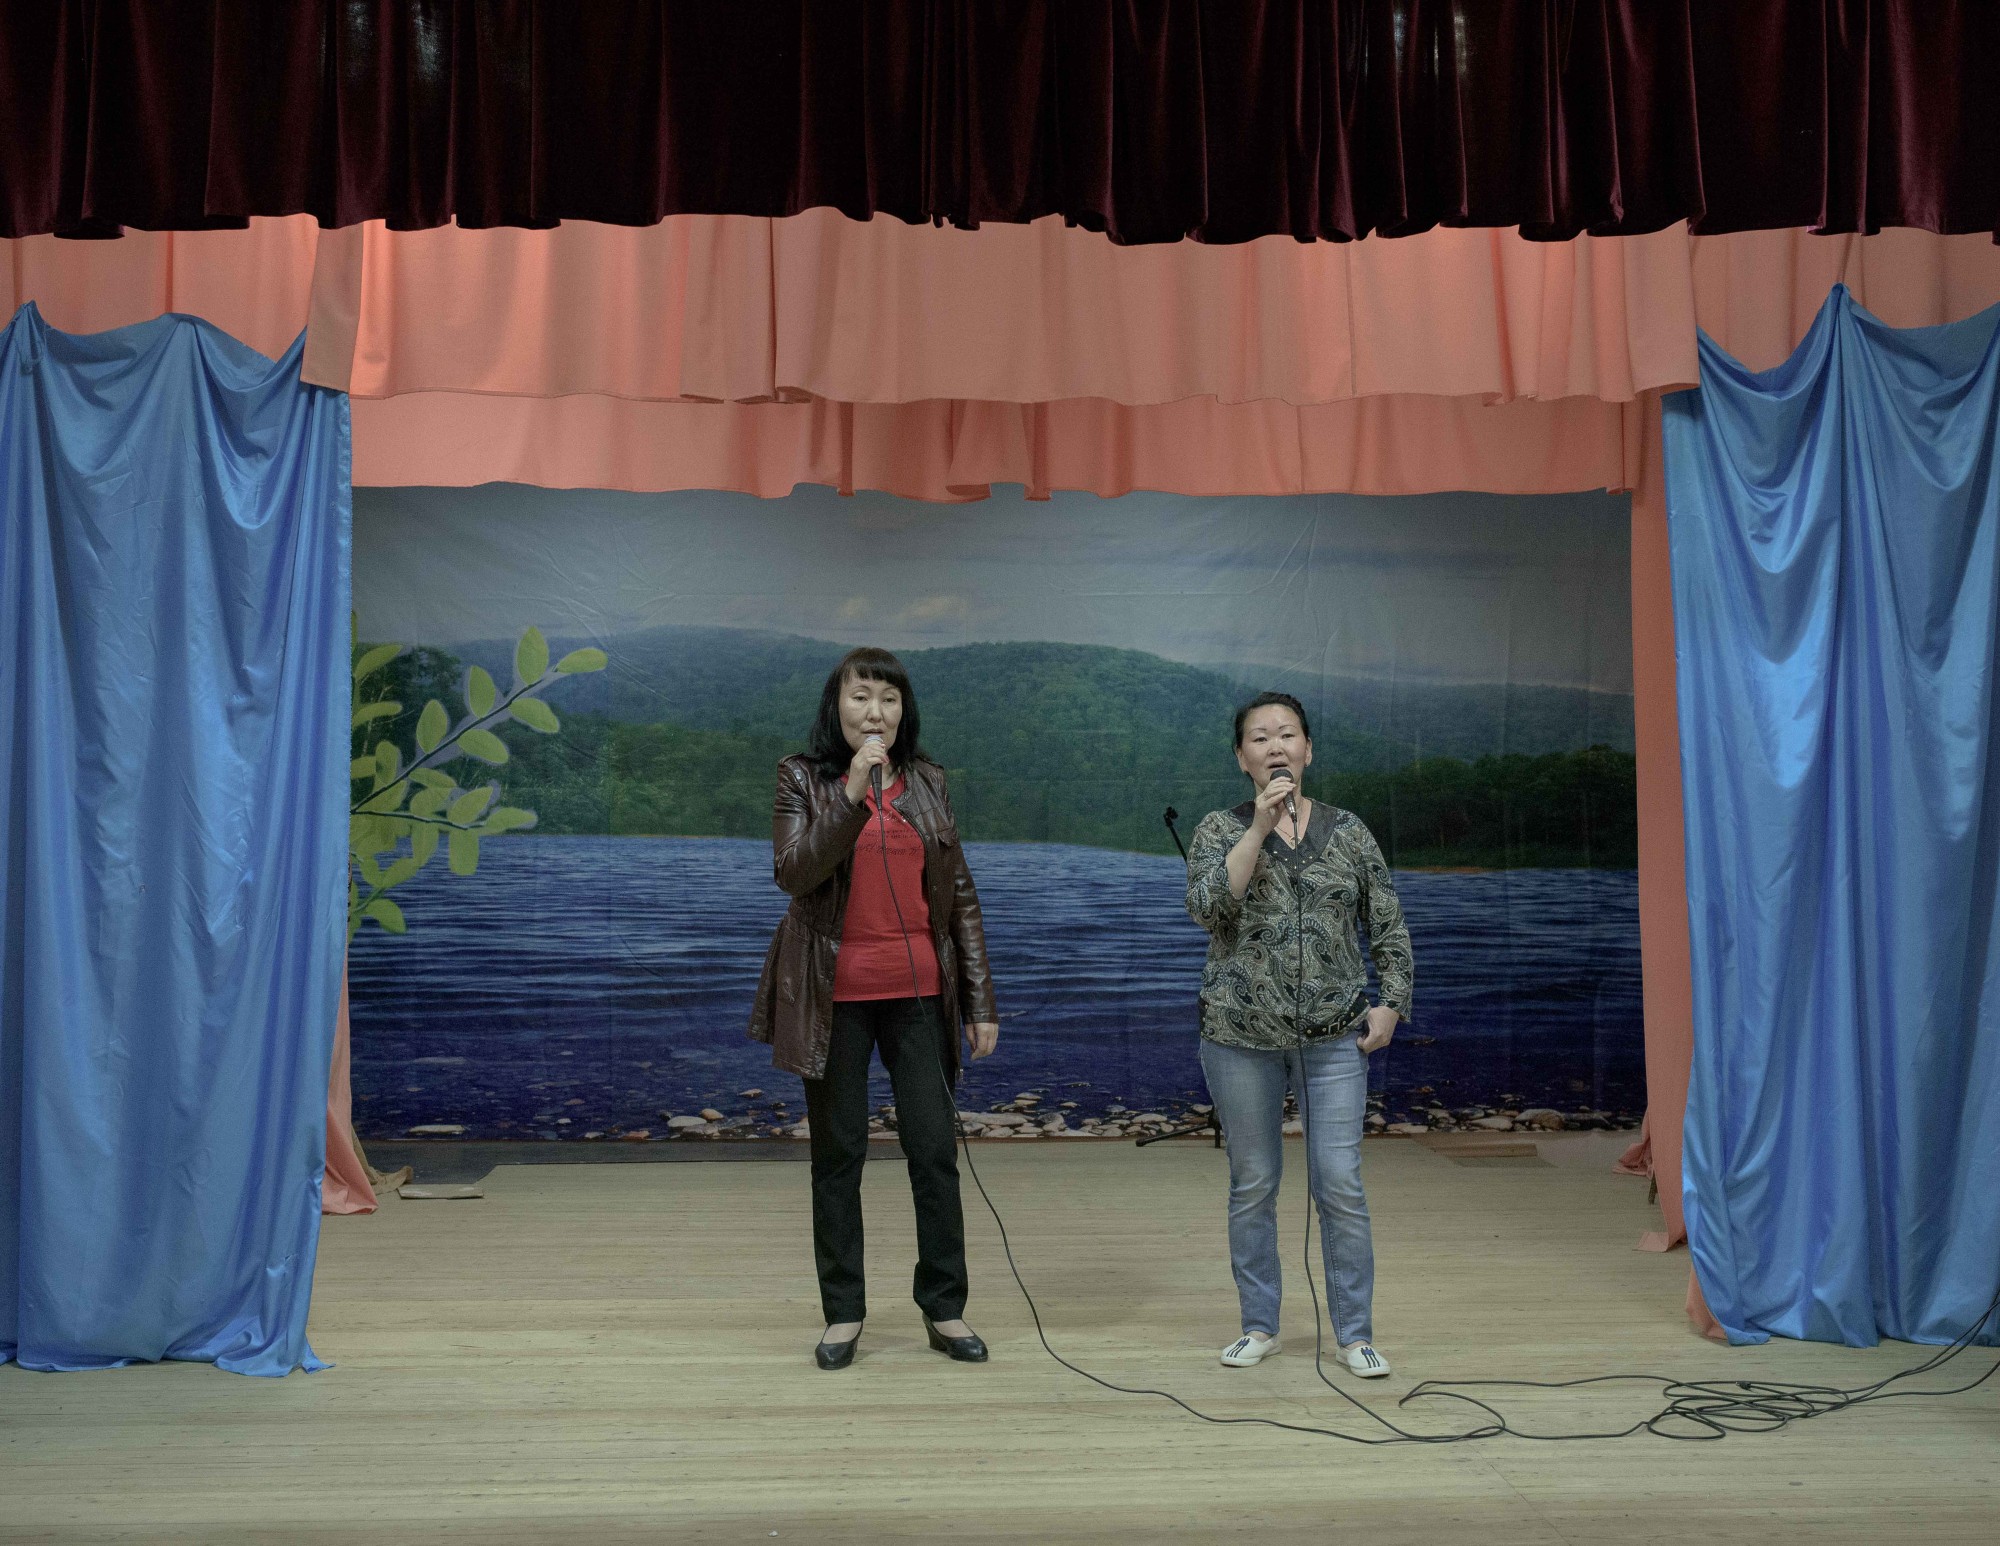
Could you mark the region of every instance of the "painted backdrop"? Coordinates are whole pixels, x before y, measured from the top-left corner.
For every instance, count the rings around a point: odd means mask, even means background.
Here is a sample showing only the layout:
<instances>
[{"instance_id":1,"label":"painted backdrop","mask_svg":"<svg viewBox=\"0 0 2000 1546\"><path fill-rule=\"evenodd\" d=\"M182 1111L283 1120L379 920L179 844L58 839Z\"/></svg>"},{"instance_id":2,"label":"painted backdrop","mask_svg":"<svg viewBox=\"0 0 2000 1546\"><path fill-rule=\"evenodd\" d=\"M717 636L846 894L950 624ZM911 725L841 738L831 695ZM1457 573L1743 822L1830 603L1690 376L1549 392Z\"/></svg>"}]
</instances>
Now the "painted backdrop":
<instances>
[{"instance_id":1,"label":"painted backdrop","mask_svg":"<svg viewBox=\"0 0 2000 1546\"><path fill-rule=\"evenodd\" d=\"M1177 808L1182 829L1248 792L1229 747L1233 707L1265 687L1295 692L1312 714L1316 758L1307 791L1361 814L1395 867L1417 954L1416 1019L1371 1066L1375 1123L1451 1124L1541 1106L1588 1126L1632 1121L1643 1108L1626 500L1610 497L999 498L957 509L806 488L780 502L723 494L638 495L493 487L355 491L357 863L352 954L355 1120L364 1137L458 1130L472 1137L614 1141L779 1133L804 1114L800 1086L743 1035L757 970L785 900L772 883L768 840L773 764L802 744L827 669L857 642L894 648L913 672L929 751L947 767L987 921L1003 1016L999 1053L969 1069L961 1106L1030 1110L1037 1124L1101 1132L1203 1103L1194 1000L1205 940L1182 910L1183 871L1161 813Z\"/></svg>"}]
</instances>

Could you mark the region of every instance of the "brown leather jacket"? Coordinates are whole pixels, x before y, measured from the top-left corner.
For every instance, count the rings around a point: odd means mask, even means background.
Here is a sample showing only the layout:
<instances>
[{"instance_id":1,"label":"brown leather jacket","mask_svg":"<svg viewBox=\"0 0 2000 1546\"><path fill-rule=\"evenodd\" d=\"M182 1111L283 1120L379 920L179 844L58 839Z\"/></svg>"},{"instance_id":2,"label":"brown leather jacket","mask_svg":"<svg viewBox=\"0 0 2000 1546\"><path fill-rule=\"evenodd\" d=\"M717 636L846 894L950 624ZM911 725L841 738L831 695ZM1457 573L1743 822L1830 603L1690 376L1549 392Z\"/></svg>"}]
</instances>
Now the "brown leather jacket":
<instances>
[{"instance_id":1,"label":"brown leather jacket","mask_svg":"<svg viewBox=\"0 0 2000 1546\"><path fill-rule=\"evenodd\" d=\"M842 935L855 846L867 823L866 805L849 800L842 780L826 778L804 756L792 756L779 764L773 819L774 876L792 900L767 953L750 1022L749 1036L772 1045L774 1067L813 1079L824 1077L831 1032L836 957ZM890 803L923 838L924 878L933 942L940 969L941 1002L952 1021L948 1029L949 1069L956 1079L961 1022L990 1023L997 1019L979 902L963 854L941 767L921 759L904 768L905 792Z\"/></svg>"}]
</instances>

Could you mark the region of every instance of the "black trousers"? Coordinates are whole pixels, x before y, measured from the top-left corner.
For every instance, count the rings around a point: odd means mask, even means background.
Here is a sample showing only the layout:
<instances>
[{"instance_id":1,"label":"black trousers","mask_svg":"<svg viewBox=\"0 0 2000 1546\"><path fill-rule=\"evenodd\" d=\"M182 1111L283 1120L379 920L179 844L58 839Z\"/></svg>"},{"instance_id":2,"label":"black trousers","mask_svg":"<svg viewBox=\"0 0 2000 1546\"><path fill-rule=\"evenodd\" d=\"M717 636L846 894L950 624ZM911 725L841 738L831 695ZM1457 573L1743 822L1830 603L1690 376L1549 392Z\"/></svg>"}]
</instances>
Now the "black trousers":
<instances>
[{"instance_id":1,"label":"black trousers","mask_svg":"<svg viewBox=\"0 0 2000 1546\"><path fill-rule=\"evenodd\" d=\"M943 1075L947 1038L956 1032L947 1009L934 997L835 1003L825 1077L804 1081L810 1131L815 1256L826 1323L861 1320L867 1316L861 1186L869 1141L868 1073L872 1050L879 1048L892 1082L899 1140L905 1153L915 1208L919 1259L914 1273L913 1296L918 1307L935 1322L960 1318L968 1291L956 1150L956 1103Z\"/></svg>"}]
</instances>

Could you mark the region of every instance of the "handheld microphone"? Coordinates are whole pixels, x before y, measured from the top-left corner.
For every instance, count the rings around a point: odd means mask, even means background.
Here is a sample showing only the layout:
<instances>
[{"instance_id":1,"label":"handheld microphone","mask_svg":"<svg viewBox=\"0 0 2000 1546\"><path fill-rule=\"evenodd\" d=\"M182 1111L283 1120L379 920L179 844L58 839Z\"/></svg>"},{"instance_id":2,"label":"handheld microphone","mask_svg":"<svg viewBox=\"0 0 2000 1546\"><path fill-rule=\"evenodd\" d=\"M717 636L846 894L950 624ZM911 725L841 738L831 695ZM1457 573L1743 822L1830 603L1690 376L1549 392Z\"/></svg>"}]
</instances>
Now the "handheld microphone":
<instances>
[{"instance_id":1,"label":"handheld microphone","mask_svg":"<svg viewBox=\"0 0 2000 1546\"><path fill-rule=\"evenodd\" d=\"M870 770L871 785L878 805L882 802L883 792L883 767L879 763L872 766ZM864 737L864 743L869 742L883 743L884 737L878 733L870 733Z\"/></svg>"},{"instance_id":2,"label":"handheld microphone","mask_svg":"<svg viewBox=\"0 0 2000 1546\"><path fill-rule=\"evenodd\" d=\"M1288 765L1281 764L1271 769L1270 780L1274 782L1282 777L1288 786L1286 794L1286 806L1287 812L1295 828L1297 824L1297 811L1295 793L1296 784L1294 774Z\"/></svg>"}]
</instances>

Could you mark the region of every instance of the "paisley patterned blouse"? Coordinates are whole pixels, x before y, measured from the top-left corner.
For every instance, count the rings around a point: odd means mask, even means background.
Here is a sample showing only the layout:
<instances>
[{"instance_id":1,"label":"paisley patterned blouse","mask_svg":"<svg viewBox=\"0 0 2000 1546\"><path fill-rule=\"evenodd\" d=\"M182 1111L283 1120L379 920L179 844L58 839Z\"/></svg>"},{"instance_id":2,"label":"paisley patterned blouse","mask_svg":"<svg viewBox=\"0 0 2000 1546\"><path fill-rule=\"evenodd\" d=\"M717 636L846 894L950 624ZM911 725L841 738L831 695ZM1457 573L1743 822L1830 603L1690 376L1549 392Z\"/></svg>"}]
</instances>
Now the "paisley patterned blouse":
<instances>
[{"instance_id":1,"label":"paisley patterned blouse","mask_svg":"<svg viewBox=\"0 0 2000 1546\"><path fill-rule=\"evenodd\" d=\"M1244 898L1234 898L1228 884L1226 857L1250 826L1254 807L1249 802L1230 810L1212 812L1199 823L1190 846L1186 904L1190 915L1212 936L1201 985L1202 1035L1221 1044L1261 1050L1293 1049L1310 1036L1346 1033L1368 1008L1366 968L1357 939L1357 925L1365 927L1380 986L1380 1001L1406 1020L1412 1007L1413 961L1410 939L1389 872L1371 833L1354 813L1314 802L1303 841L1293 850L1274 831L1259 854Z\"/></svg>"}]
</instances>

